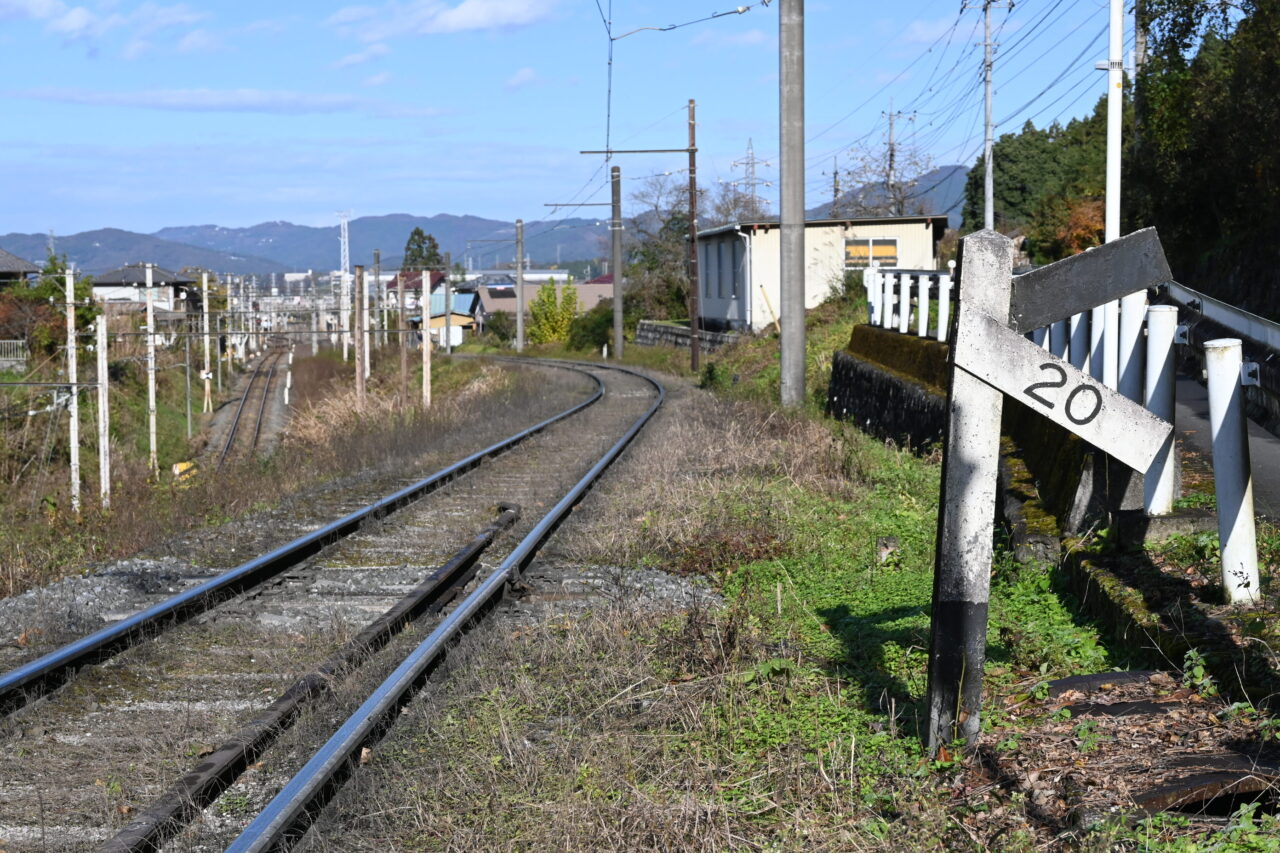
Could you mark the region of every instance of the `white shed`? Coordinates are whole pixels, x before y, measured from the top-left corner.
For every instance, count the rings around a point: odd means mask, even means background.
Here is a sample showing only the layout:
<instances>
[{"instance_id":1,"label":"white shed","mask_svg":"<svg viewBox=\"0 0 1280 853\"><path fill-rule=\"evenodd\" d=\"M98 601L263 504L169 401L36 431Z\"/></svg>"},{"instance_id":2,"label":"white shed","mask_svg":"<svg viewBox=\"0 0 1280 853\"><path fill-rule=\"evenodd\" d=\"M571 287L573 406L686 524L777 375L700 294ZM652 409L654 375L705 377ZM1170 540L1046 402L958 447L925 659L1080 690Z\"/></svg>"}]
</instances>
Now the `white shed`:
<instances>
[{"instance_id":1,"label":"white shed","mask_svg":"<svg viewBox=\"0 0 1280 853\"><path fill-rule=\"evenodd\" d=\"M780 223L776 220L735 224L698 232L698 267L701 327L711 330L761 330L773 322L780 305ZM817 220L805 222L805 308L817 307L840 282L846 270L866 268L873 259L878 265L925 269L936 268L937 245L947 227L946 216L907 216L866 219Z\"/></svg>"}]
</instances>

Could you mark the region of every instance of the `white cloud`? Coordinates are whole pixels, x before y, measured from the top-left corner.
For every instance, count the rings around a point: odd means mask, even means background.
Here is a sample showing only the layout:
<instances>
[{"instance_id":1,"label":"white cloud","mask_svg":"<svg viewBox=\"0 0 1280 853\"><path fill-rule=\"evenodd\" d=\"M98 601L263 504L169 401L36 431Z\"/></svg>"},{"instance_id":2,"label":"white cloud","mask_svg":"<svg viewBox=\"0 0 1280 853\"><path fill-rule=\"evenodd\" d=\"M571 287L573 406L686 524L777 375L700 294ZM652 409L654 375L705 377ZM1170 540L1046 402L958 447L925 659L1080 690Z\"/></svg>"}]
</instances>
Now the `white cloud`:
<instances>
[{"instance_id":1,"label":"white cloud","mask_svg":"<svg viewBox=\"0 0 1280 853\"><path fill-rule=\"evenodd\" d=\"M439 0L391 0L380 7L363 5L344 7L329 17L328 23L343 32L369 42L377 42L394 36L440 34L513 28L534 24L549 17L560 0L463 0L455 5Z\"/></svg>"},{"instance_id":2,"label":"white cloud","mask_svg":"<svg viewBox=\"0 0 1280 853\"><path fill-rule=\"evenodd\" d=\"M37 88L25 90L15 90L3 93L13 97L87 105L136 108L189 112L243 112L292 115L354 112L394 118L407 118L437 115L437 110L364 97L341 94L319 94L280 90L242 89L217 90L207 89L161 89L130 92L109 92L67 88Z\"/></svg>"},{"instance_id":3,"label":"white cloud","mask_svg":"<svg viewBox=\"0 0 1280 853\"><path fill-rule=\"evenodd\" d=\"M523 67L515 72L510 78L508 78L504 85L507 90L514 90L540 82L539 76L533 68L529 67Z\"/></svg>"},{"instance_id":4,"label":"white cloud","mask_svg":"<svg viewBox=\"0 0 1280 853\"><path fill-rule=\"evenodd\" d=\"M196 29L186 34L175 46L175 50L180 53L201 53L222 50L225 46L221 39L215 35L203 29Z\"/></svg>"},{"instance_id":5,"label":"white cloud","mask_svg":"<svg viewBox=\"0 0 1280 853\"><path fill-rule=\"evenodd\" d=\"M391 72L384 71L370 76L363 80L363 84L367 87L374 87L384 85L391 80L393 76Z\"/></svg>"},{"instance_id":6,"label":"white cloud","mask_svg":"<svg viewBox=\"0 0 1280 853\"><path fill-rule=\"evenodd\" d=\"M128 59L137 58L150 49L149 37L166 30L191 26L207 18L208 14L194 9L185 3L166 5L148 1L137 5L127 12L117 11L119 4L114 2L100 3L98 12L86 5L70 5L62 0L0 0L0 18L23 18L43 22L46 32L70 41L95 41L116 30L128 32L129 38L121 49L121 54Z\"/></svg>"},{"instance_id":7,"label":"white cloud","mask_svg":"<svg viewBox=\"0 0 1280 853\"><path fill-rule=\"evenodd\" d=\"M392 51L385 43L374 43L362 51L344 56L335 62L332 67L337 68L343 68L364 63L387 55Z\"/></svg>"}]
</instances>

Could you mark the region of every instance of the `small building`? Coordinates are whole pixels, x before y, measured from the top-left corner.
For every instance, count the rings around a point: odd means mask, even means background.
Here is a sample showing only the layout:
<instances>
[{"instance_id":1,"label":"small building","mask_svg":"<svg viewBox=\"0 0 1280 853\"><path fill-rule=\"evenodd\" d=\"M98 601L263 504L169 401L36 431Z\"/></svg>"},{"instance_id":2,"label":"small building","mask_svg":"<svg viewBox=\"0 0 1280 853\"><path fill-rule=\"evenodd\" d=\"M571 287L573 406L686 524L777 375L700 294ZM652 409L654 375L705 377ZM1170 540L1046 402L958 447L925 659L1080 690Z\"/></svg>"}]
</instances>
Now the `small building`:
<instances>
[{"instance_id":1,"label":"small building","mask_svg":"<svg viewBox=\"0 0 1280 853\"><path fill-rule=\"evenodd\" d=\"M39 267L0 248L0 288L3 288L25 283L29 276L36 275L41 271Z\"/></svg>"},{"instance_id":2,"label":"small building","mask_svg":"<svg viewBox=\"0 0 1280 853\"><path fill-rule=\"evenodd\" d=\"M506 313L514 316L516 312L516 290L514 282L483 285L478 290L485 318L496 313ZM602 277L585 282L572 284L577 294L577 314L585 313L603 302L611 302L613 297L613 285L611 277ZM542 286L551 282L533 283L526 280L524 286L524 307L527 316L530 304ZM556 280L555 284L558 302L563 296L563 292L566 282L562 280Z\"/></svg>"},{"instance_id":3,"label":"small building","mask_svg":"<svg viewBox=\"0 0 1280 853\"><path fill-rule=\"evenodd\" d=\"M104 308L129 311L137 310L146 304L146 263L133 263L97 276L93 279L93 294L95 301L102 303ZM187 313L201 311L201 296L195 280L155 265L150 265L153 304L156 311Z\"/></svg>"},{"instance_id":4,"label":"small building","mask_svg":"<svg viewBox=\"0 0 1280 853\"><path fill-rule=\"evenodd\" d=\"M776 321L780 306L780 222L774 220L726 225L698 233L699 314L703 328L714 331L761 330ZM866 268L871 264L919 269L937 268L937 246L947 228L946 216L903 216L859 219L812 220L805 223L805 308L817 307L841 282L846 271Z\"/></svg>"},{"instance_id":5,"label":"small building","mask_svg":"<svg viewBox=\"0 0 1280 853\"><path fill-rule=\"evenodd\" d=\"M405 292L406 307L416 310L420 307L424 273L420 271L402 271L397 272L388 282L387 289L387 297L390 304L398 304L399 291L402 286ZM445 272L438 271L429 271L429 292L434 292L444 280Z\"/></svg>"}]
</instances>

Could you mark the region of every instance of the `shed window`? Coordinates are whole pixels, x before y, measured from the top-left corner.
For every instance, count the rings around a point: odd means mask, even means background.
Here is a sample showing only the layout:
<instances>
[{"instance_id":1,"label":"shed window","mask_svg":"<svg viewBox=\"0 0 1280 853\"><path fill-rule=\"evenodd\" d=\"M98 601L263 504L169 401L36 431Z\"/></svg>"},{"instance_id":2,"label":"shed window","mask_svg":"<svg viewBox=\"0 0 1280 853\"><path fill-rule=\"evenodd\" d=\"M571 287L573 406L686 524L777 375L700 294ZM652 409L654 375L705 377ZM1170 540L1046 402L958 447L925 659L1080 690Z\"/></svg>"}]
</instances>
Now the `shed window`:
<instances>
[{"instance_id":1,"label":"shed window","mask_svg":"<svg viewBox=\"0 0 1280 853\"><path fill-rule=\"evenodd\" d=\"M898 238L855 238L845 240L845 269L860 269L868 267L872 261L883 267L898 267Z\"/></svg>"}]
</instances>

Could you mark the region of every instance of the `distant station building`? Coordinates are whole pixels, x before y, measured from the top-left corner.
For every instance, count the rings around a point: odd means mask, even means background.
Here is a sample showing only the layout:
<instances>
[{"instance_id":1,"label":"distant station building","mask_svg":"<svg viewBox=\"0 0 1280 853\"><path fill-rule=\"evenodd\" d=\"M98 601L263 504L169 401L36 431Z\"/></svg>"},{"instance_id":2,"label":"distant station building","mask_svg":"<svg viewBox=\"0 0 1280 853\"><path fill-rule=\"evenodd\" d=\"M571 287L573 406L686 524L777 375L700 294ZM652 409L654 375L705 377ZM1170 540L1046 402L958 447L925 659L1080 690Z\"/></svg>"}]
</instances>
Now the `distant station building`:
<instances>
[{"instance_id":1,"label":"distant station building","mask_svg":"<svg viewBox=\"0 0 1280 853\"><path fill-rule=\"evenodd\" d=\"M93 277L93 297L109 311L128 312L141 309L146 303L146 263L134 263ZM155 265L151 265L152 298L155 309L159 311L180 313L197 312L201 311L201 298L195 280Z\"/></svg>"},{"instance_id":2,"label":"distant station building","mask_svg":"<svg viewBox=\"0 0 1280 853\"><path fill-rule=\"evenodd\" d=\"M781 302L780 271L780 222L775 220L737 223L697 233L698 259L699 313L703 328L715 331L736 330L762 330L775 321ZM846 271L865 269L873 262L878 266L929 269L937 268L937 247L947 227L947 216L905 216L860 219L814 220L805 223L805 308L817 307L841 281Z\"/></svg>"}]
</instances>

